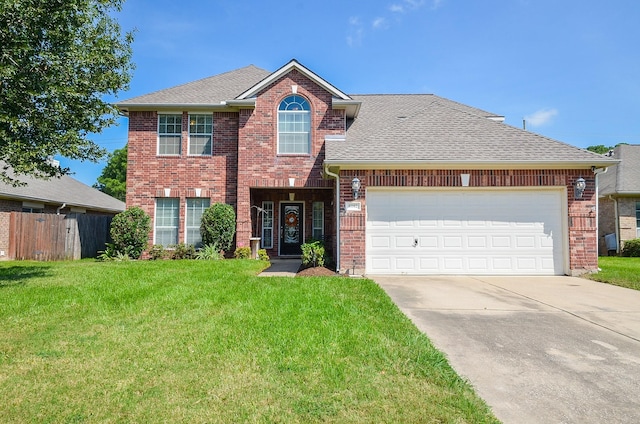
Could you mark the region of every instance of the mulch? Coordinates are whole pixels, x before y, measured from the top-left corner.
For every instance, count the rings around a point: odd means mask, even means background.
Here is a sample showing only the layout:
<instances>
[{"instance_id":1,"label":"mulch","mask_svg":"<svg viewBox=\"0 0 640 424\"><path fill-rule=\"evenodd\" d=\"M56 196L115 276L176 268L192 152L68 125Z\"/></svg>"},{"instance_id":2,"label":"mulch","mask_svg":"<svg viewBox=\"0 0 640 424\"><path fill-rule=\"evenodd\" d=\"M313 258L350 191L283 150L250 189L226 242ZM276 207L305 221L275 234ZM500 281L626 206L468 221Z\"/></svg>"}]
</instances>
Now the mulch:
<instances>
[{"instance_id":1,"label":"mulch","mask_svg":"<svg viewBox=\"0 0 640 424\"><path fill-rule=\"evenodd\" d=\"M301 266L296 275L297 276L334 276L339 275L335 272L325 267L310 267L304 268L306 267Z\"/></svg>"}]
</instances>

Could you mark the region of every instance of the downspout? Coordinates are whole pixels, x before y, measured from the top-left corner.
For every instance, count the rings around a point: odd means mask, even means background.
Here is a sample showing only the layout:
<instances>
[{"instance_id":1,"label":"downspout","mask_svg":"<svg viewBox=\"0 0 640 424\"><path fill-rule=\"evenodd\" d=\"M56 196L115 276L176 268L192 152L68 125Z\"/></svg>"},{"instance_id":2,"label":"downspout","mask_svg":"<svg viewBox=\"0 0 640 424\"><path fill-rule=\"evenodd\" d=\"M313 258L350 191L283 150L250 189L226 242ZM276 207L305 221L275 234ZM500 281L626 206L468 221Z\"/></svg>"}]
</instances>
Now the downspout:
<instances>
[{"instance_id":1,"label":"downspout","mask_svg":"<svg viewBox=\"0 0 640 424\"><path fill-rule=\"evenodd\" d=\"M612 195L608 195L609 199L613 201L614 205L614 223L615 223L614 227L616 239L616 254L619 254L620 250L619 228L618 204L616 197L615 199Z\"/></svg>"},{"instance_id":2,"label":"downspout","mask_svg":"<svg viewBox=\"0 0 640 424\"><path fill-rule=\"evenodd\" d=\"M325 174L336 179L336 209L335 213L336 219L336 269L339 273L340 269L340 178L338 174L332 173L329 169L328 165L325 165L324 170Z\"/></svg>"},{"instance_id":3,"label":"downspout","mask_svg":"<svg viewBox=\"0 0 640 424\"><path fill-rule=\"evenodd\" d=\"M64 202L61 206L56 209L56 215L60 215L60 210L66 207L68 205L65 203Z\"/></svg>"}]
</instances>

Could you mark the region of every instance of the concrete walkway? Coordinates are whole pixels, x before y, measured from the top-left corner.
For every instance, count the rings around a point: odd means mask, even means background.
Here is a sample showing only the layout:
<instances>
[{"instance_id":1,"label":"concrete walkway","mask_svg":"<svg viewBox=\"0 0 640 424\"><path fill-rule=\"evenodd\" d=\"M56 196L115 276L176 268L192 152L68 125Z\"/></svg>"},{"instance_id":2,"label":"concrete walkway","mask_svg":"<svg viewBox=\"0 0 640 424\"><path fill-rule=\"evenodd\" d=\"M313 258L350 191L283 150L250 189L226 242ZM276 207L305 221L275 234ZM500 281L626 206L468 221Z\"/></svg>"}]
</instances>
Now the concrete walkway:
<instances>
[{"instance_id":1,"label":"concrete walkway","mask_svg":"<svg viewBox=\"0 0 640 424\"><path fill-rule=\"evenodd\" d=\"M281 259L270 259L271 264L269 268L260 273L258 276L265 277L275 276L294 277L301 265L301 259Z\"/></svg>"},{"instance_id":2,"label":"concrete walkway","mask_svg":"<svg viewBox=\"0 0 640 424\"><path fill-rule=\"evenodd\" d=\"M505 423L640 423L640 292L578 278L564 277L371 277L385 290L401 309L447 356L454 369L474 386L477 392L492 408L497 417Z\"/></svg>"}]
</instances>

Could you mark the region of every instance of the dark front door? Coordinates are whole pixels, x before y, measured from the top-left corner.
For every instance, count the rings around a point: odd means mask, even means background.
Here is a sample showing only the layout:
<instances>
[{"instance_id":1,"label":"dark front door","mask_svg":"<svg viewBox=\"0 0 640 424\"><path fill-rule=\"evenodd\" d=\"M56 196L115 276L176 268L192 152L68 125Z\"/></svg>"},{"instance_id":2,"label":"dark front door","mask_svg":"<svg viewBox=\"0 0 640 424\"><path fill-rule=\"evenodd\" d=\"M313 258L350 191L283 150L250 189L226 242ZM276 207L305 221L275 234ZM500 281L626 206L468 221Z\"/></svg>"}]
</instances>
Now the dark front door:
<instances>
[{"instance_id":1,"label":"dark front door","mask_svg":"<svg viewBox=\"0 0 640 424\"><path fill-rule=\"evenodd\" d=\"M301 255L302 234L303 222L302 204L298 203L281 203L280 234L280 255Z\"/></svg>"}]
</instances>

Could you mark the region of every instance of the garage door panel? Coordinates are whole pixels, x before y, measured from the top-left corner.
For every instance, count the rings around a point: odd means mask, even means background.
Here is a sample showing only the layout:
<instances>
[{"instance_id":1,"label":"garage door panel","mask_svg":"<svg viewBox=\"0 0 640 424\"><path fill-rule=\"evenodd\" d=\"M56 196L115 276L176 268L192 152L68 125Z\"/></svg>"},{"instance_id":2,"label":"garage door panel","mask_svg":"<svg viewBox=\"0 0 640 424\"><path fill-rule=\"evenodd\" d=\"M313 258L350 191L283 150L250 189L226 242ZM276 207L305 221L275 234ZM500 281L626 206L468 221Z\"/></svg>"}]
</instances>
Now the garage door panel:
<instances>
[{"instance_id":1,"label":"garage door panel","mask_svg":"<svg viewBox=\"0 0 640 424\"><path fill-rule=\"evenodd\" d=\"M367 273L433 274L444 273L511 274L562 274L564 270L562 244L563 227L561 218L563 190L534 192L527 190L502 191L492 190L470 192L466 194L423 190L392 191L380 190L367 190Z\"/></svg>"}]
</instances>

